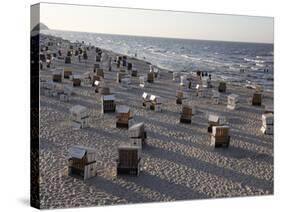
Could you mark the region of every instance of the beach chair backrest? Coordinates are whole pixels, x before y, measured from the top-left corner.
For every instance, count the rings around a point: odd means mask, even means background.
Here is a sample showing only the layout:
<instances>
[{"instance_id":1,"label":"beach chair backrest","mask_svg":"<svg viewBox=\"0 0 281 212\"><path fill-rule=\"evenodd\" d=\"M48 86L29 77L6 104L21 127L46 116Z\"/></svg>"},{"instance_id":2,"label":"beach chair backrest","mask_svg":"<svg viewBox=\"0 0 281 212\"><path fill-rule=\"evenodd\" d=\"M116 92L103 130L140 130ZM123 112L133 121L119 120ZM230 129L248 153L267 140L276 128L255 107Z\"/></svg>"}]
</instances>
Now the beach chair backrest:
<instances>
[{"instance_id":1,"label":"beach chair backrest","mask_svg":"<svg viewBox=\"0 0 281 212\"><path fill-rule=\"evenodd\" d=\"M186 105L185 104L182 108L182 113L185 115L192 115L192 108L190 106Z\"/></svg>"},{"instance_id":2,"label":"beach chair backrest","mask_svg":"<svg viewBox=\"0 0 281 212\"><path fill-rule=\"evenodd\" d=\"M215 127L215 137L224 138L226 138L228 136L229 132L229 128L227 127L222 126L219 126Z\"/></svg>"},{"instance_id":3,"label":"beach chair backrest","mask_svg":"<svg viewBox=\"0 0 281 212\"><path fill-rule=\"evenodd\" d=\"M119 149L119 161L122 166L133 167L137 166L138 162L138 150L136 149Z\"/></svg>"}]
</instances>

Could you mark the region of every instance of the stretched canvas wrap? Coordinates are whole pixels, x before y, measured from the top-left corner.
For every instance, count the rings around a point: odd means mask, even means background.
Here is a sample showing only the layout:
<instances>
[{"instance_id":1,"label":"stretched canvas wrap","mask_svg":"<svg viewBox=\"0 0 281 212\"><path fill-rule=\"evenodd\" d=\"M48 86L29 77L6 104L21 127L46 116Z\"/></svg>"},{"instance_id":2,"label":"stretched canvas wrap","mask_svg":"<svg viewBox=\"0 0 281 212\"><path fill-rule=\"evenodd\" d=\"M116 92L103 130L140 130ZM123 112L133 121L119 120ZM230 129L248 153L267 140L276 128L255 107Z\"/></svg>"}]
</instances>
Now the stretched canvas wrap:
<instances>
[{"instance_id":1,"label":"stretched canvas wrap","mask_svg":"<svg viewBox=\"0 0 281 212\"><path fill-rule=\"evenodd\" d=\"M274 60L273 43L273 18L231 15L121 8L76 5L42 3L31 6L31 206L44 209L157 202L231 197L269 195L273 195L273 136L274 132L273 85Z\"/></svg>"}]
</instances>

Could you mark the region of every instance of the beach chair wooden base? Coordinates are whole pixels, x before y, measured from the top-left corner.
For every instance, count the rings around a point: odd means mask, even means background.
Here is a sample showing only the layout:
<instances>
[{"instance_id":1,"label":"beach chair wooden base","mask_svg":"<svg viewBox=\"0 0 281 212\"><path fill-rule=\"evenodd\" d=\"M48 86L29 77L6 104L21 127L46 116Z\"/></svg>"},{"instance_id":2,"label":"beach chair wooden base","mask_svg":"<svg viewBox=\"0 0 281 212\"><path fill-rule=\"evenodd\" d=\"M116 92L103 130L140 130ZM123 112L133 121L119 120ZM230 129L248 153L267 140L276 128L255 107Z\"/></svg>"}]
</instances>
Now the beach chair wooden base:
<instances>
[{"instance_id":1,"label":"beach chair wooden base","mask_svg":"<svg viewBox=\"0 0 281 212\"><path fill-rule=\"evenodd\" d=\"M139 176L139 169L137 168L125 168L117 167L117 175L128 175Z\"/></svg>"},{"instance_id":2,"label":"beach chair wooden base","mask_svg":"<svg viewBox=\"0 0 281 212\"><path fill-rule=\"evenodd\" d=\"M122 123L116 122L116 128L124 128L128 129L129 128L129 124L127 123Z\"/></svg>"},{"instance_id":3,"label":"beach chair wooden base","mask_svg":"<svg viewBox=\"0 0 281 212\"><path fill-rule=\"evenodd\" d=\"M182 104L182 99L177 98L176 100L176 104Z\"/></svg>"},{"instance_id":4,"label":"beach chair wooden base","mask_svg":"<svg viewBox=\"0 0 281 212\"><path fill-rule=\"evenodd\" d=\"M261 106L261 102L252 102L252 105L255 106Z\"/></svg>"},{"instance_id":5,"label":"beach chair wooden base","mask_svg":"<svg viewBox=\"0 0 281 212\"><path fill-rule=\"evenodd\" d=\"M137 77L138 73L137 71L132 71L131 74L132 77Z\"/></svg>"},{"instance_id":6,"label":"beach chair wooden base","mask_svg":"<svg viewBox=\"0 0 281 212\"><path fill-rule=\"evenodd\" d=\"M230 136L227 137L229 138L223 141L216 141L213 143L211 144L216 148L228 148L229 146L230 140Z\"/></svg>"},{"instance_id":7,"label":"beach chair wooden base","mask_svg":"<svg viewBox=\"0 0 281 212\"><path fill-rule=\"evenodd\" d=\"M103 113L115 113L116 109L117 108L111 108L113 109L109 109L103 110Z\"/></svg>"},{"instance_id":8,"label":"beach chair wooden base","mask_svg":"<svg viewBox=\"0 0 281 212\"><path fill-rule=\"evenodd\" d=\"M180 118L180 123L191 124L191 119Z\"/></svg>"},{"instance_id":9,"label":"beach chair wooden base","mask_svg":"<svg viewBox=\"0 0 281 212\"><path fill-rule=\"evenodd\" d=\"M80 87L81 86L81 82L79 83L80 82L75 82L74 84L73 82L73 87Z\"/></svg>"},{"instance_id":10,"label":"beach chair wooden base","mask_svg":"<svg viewBox=\"0 0 281 212\"><path fill-rule=\"evenodd\" d=\"M60 79L57 78L53 78L53 82L56 82L61 83L62 81L62 79L58 78Z\"/></svg>"},{"instance_id":11,"label":"beach chair wooden base","mask_svg":"<svg viewBox=\"0 0 281 212\"><path fill-rule=\"evenodd\" d=\"M222 88L218 88L218 91L222 93L225 93L226 91L226 89Z\"/></svg>"}]
</instances>

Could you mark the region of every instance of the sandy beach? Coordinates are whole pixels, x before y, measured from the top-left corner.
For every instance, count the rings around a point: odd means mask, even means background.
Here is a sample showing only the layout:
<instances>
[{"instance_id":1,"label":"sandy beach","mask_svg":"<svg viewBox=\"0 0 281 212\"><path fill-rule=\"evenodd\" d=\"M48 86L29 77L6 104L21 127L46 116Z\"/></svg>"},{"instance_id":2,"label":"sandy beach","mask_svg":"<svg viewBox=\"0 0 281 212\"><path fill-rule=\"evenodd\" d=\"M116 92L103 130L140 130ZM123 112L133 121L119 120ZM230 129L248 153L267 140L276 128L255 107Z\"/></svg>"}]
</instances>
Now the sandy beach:
<instances>
[{"instance_id":1,"label":"sandy beach","mask_svg":"<svg viewBox=\"0 0 281 212\"><path fill-rule=\"evenodd\" d=\"M160 69L160 76L155 79L154 83L147 83L143 89L139 85L139 77L131 77L131 83L130 88L125 88L116 82L117 67L112 66L112 72L108 70L109 58L115 58L118 54L104 49L101 67L104 71L104 77L103 82L116 97L116 105L129 105L133 118L133 123L144 122L147 135L146 145L142 148L141 163L141 171L139 177L129 176L116 176L117 147L121 144L129 143L128 130L116 128L116 113L101 114L101 95L95 92L91 85L84 85L72 88L74 93L69 102L60 101L59 97L50 97L45 95L42 88L40 94L40 200L41 208L56 208L154 202L259 195L266 195L273 194L273 136L262 134L261 130L262 122L261 118L264 111L264 106L252 106L249 102L254 93L253 89L227 83L226 93L221 93L221 104L213 104L210 96L202 97L196 96L195 87L199 80L194 77L192 84L192 88L184 102L197 108L190 124L183 124L179 122L182 105L176 105L176 92L180 83L173 81L173 72L166 70ZM97 176L85 181L68 176L68 148L73 145L81 145L93 148L97 151ZM57 59L53 60L54 68L44 68L40 73L40 80L51 80L55 68L71 67L75 74L82 74L93 70L96 54L93 48L87 51L88 59L79 61L73 55L71 64L65 64L64 60ZM215 148L210 145L210 135L207 131L208 123L208 116L211 112L224 118L224 123L230 127L230 146L226 148ZM86 107L91 111L89 128L74 130L69 120L69 108L78 104ZM162 112L156 112L142 107L142 97L143 91L163 98ZM126 60L132 64L134 69L138 70L138 76L146 75L149 70L149 62L129 57ZM239 94L240 100L240 108L235 110L229 110L226 106L228 94ZM273 104L273 92L263 91L263 104ZM72 86L72 81L65 79L60 84ZM58 46L49 46L49 50L58 51ZM213 88L217 90L218 82L212 81ZM48 36L43 35L40 40L43 44ZM69 46L70 42L64 40L65 46Z\"/></svg>"}]
</instances>

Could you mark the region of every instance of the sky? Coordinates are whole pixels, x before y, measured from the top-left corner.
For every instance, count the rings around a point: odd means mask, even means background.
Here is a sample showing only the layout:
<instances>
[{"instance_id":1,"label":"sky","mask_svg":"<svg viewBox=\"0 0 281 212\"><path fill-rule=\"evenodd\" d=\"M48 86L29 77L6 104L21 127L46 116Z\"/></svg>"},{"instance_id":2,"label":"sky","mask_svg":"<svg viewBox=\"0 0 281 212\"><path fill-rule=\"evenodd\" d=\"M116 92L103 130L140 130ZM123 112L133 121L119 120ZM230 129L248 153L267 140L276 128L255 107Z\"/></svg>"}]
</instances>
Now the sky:
<instances>
[{"instance_id":1,"label":"sky","mask_svg":"<svg viewBox=\"0 0 281 212\"><path fill-rule=\"evenodd\" d=\"M162 37L191 39L229 41L264 43L274 43L274 18L269 17L244 16L184 12L148 10L104 7L84 6L42 3L40 5L40 22L45 24L51 29L73 31L128 35Z\"/></svg>"}]
</instances>

